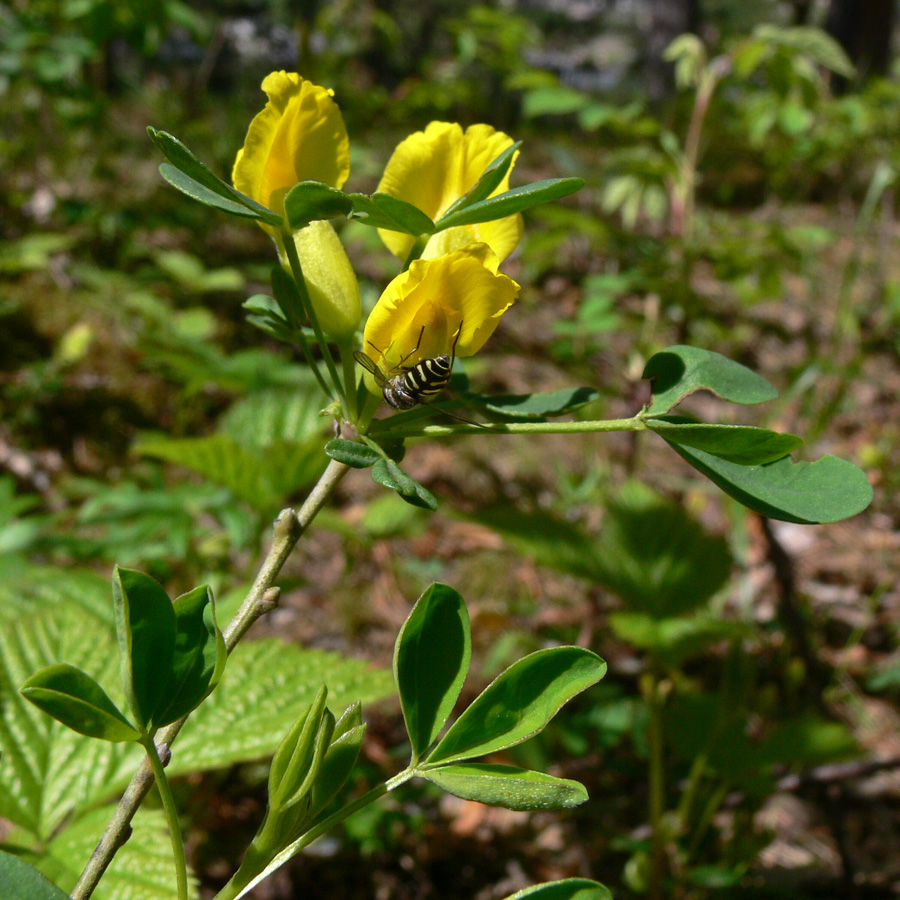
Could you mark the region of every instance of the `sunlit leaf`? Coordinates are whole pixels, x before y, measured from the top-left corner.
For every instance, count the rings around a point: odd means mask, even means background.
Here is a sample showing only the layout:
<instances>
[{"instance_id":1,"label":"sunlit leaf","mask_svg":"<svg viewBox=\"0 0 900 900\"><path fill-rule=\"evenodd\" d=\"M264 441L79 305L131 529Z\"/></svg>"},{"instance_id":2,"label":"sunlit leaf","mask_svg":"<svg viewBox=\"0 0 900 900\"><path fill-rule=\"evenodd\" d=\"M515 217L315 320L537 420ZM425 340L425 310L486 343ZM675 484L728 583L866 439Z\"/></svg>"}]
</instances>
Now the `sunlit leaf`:
<instances>
[{"instance_id":1,"label":"sunlit leaf","mask_svg":"<svg viewBox=\"0 0 900 900\"><path fill-rule=\"evenodd\" d=\"M506 900L564 900L612 900L612 895L602 884L588 879L574 878L536 885L524 889L510 896Z\"/></svg>"},{"instance_id":2,"label":"sunlit leaf","mask_svg":"<svg viewBox=\"0 0 900 900\"><path fill-rule=\"evenodd\" d=\"M490 411L512 417L534 419L564 415L592 402L601 396L599 392L589 387L580 387L547 392L517 395L480 395L466 394L466 401Z\"/></svg>"},{"instance_id":3,"label":"sunlit leaf","mask_svg":"<svg viewBox=\"0 0 900 900\"><path fill-rule=\"evenodd\" d=\"M315 220L330 219L349 215L353 207L353 200L341 190L319 182L305 181L297 184L288 191L284 198L285 214L292 229L300 229Z\"/></svg>"},{"instance_id":4,"label":"sunlit leaf","mask_svg":"<svg viewBox=\"0 0 900 900\"><path fill-rule=\"evenodd\" d=\"M437 508L437 501L433 494L407 474L393 461L381 459L372 468L372 478L378 484L396 491L401 498L412 505L435 511Z\"/></svg>"},{"instance_id":5,"label":"sunlit leaf","mask_svg":"<svg viewBox=\"0 0 900 900\"><path fill-rule=\"evenodd\" d=\"M0 896L7 900L69 900L69 895L53 884L38 870L22 859L0 850Z\"/></svg>"},{"instance_id":6,"label":"sunlit leaf","mask_svg":"<svg viewBox=\"0 0 900 900\"><path fill-rule=\"evenodd\" d=\"M332 459L354 468L368 468L383 458L378 452L365 444L340 438L336 438L329 441L325 446L325 453Z\"/></svg>"},{"instance_id":7,"label":"sunlit leaf","mask_svg":"<svg viewBox=\"0 0 900 900\"><path fill-rule=\"evenodd\" d=\"M353 204L352 218L357 219L365 225L415 235L428 234L434 231L434 222L423 212L409 202L385 193L376 192L370 196L358 193L349 194Z\"/></svg>"}]
</instances>

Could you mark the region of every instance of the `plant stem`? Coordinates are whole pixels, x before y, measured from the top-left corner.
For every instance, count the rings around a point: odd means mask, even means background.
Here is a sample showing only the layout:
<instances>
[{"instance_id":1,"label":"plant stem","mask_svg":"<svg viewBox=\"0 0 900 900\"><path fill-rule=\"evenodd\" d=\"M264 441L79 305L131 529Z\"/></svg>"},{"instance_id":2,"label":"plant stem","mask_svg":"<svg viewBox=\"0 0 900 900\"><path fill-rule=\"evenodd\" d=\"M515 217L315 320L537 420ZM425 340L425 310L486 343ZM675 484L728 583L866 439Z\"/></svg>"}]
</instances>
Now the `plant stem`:
<instances>
[{"instance_id":1,"label":"plant stem","mask_svg":"<svg viewBox=\"0 0 900 900\"><path fill-rule=\"evenodd\" d=\"M170 834L175 864L177 888L179 900L188 900L188 884L186 860L183 839L177 812L169 783L161 760L152 736L148 736L141 743L145 750L155 778L156 783L162 802Z\"/></svg>"},{"instance_id":2,"label":"plant stem","mask_svg":"<svg viewBox=\"0 0 900 900\"><path fill-rule=\"evenodd\" d=\"M597 420L566 422L538 422L492 423L481 425L456 424L452 425L405 425L401 423L393 427L370 429L368 433L373 437L388 436L394 437L441 436L479 434L545 434L568 433L597 433L621 431L639 431L647 429L642 416L640 413L632 418L605 420Z\"/></svg>"},{"instance_id":3,"label":"plant stem","mask_svg":"<svg viewBox=\"0 0 900 900\"><path fill-rule=\"evenodd\" d=\"M238 900L273 872L279 868L301 851L354 813L375 801L413 777L417 773L412 767L407 769L385 782L376 786L346 806L339 809L302 835L273 858L266 868L245 885L235 884L233 879L215 896L214 900Z\"/></svg>"},{"instance_id":4,"label":"plant stem","mask_svg":"<svg viewBox=\"0 0 900 900\"><path fill-rule=\"evenodd\" d=\"M664 748L662 715L663 709L662 687L658 676L654 669L647 673L644 691L648 706L649 798L649 816L651 832L651 868L649 894L651 900L659 900L662 895L662 882L665 866L665 837L663 831L663 818L665 806L665 781Z\"/></svg>"},{"instance_id":5,"label":"plant stem","mask_svg":"<svg viewBox=\"0 0 900 900\"><path fill-rule=\"evenodd\" d=\"M301 536L323 506L349 467L332 460L297 513L290 509L283 510L276 519L272 544L261 566L254 583L238 611L224 631L226 647L230 653L256 619L272 608L272 587L283 565ZM149 761L145 760L132 778L121 799L112 818L71 894L72 900L88 900L118 850L127 840L131 832L131 821L154 781L154 774ZM165 754L187 720L185 716L160 731L157 747Z\"/></svg>"}]
</instances>

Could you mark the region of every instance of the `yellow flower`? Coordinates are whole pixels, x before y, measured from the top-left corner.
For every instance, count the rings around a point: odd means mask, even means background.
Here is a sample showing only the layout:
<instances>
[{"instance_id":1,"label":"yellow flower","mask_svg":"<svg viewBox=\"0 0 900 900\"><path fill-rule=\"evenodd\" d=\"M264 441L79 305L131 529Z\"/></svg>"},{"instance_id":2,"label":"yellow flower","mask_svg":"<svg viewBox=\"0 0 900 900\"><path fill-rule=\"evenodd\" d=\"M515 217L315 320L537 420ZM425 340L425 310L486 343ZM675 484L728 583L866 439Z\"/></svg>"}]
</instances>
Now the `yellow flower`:
<instances>
[{"instance_id":1,"label":"yellow flower","mask_svg":"<svg viewBox=\"0 0 900 900\"><path fill-rule=\"evenodd\" d=\"M377 190L410 202L432 218L437 219L458 199L472 188L487 166L514 142L510 137L484 124L471 125L464 133L459 123L431 122L425 130L412 134L398 145L387 165ZM521 238L523 227L521 215L516 214L494 221L451 228L430 237L421 257L427 259L443 255L473 242L485 242L502 261L513 251ZM407 234L379 229L382 240L394 255L405 261L416 239ZM508 191L509 171L493 193Z\"/></svg>"},{"instance_id":2,"label":"yellow flower","mask_svg":"<svg viewBox=\"0 0 900 900\"><path fill-rule=\"evenodd\" d=\"M398 276L388 285L367 320L364 337L364 353L388 374L402 367L412 367L422 360L450 353L455 341L455 354L462 357L471 356L479 350L495 330L504 312L515 302L520 286L509 277L498 273L499 260L487 244L477 243L438 258L414 261L408 270ZM368 373L365 381L371 393L380 394L380 388Z\"/></svg>"},{"instance_id":3,"label":"yellow flower","mask_svg":"<svg viewBox=\"0 0 900 900\"><path fill-rule=\"evenodd\" d=\"M270 73L261 84L269 99L266 107L252 120L243 146L237 155L232 176L235 188L273 211L284 214L283 201L285 193L300 181L315 180L340 189L349 175L349 138L339 109L333 100L331 91L307 81L297 74L280 71Z\"/></svg>"}]
</instances>

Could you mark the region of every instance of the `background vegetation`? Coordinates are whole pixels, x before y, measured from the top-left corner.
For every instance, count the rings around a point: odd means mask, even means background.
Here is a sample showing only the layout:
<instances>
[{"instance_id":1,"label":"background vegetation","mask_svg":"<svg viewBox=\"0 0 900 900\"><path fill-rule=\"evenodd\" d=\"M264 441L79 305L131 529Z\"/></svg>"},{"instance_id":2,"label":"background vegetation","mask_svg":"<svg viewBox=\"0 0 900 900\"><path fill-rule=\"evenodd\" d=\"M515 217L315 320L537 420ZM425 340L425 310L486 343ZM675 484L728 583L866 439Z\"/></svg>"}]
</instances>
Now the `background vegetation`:
<instances>
[{"instance_id":1,"label":"background vegetation","mask_svg":"<svg viewBox=\"0 0 900 900\"><path fill-rule=\"evenodd\" d=\"M267 287L272 248L263 233L183 200L159 178L147 124L174 132L226 178L268 71L284 67L334 89L354 141L351 189L372 191L396 140L436 119L491 123L523 141L521 179L579 174L589 185L573 199L529 214L524 244L505 269L524 285L522 298L467 376L484 391L522 393L582 382L602 389L601 415L630 416L648 399L639 374L651 353L674 342L698 345L743 362L776 384L782 399L758 409L756 423L806 435L808 459L829 451L865 467L876 490L873 507L849 522L815 527L768 522L731 502L648 436L505 438L409 448L405 467L444 501L436 515L416 510L352 473L282 577L282 606L265 621L227 681L244 735L230 751L212 709L178 745L176 793L196 838L189 853L203 893L221 885L263 813L266 741L309 698L310 671L332 673L339 703L388 697L392 641L414 598L435 578L459 587L469 604L481 684L522 653L558 641L590 646L609 662L610 674L513 760L585 782L592 801L572 812L529 815L465 804L421 786L350 821L343 833L288 868L266 897L310 890L339 897L501 896L535 881L583 874L605 882L619 899L661 889L666 896L890 897L900 878L898 487L900 269L895 262L900 84L888 51L892 6L857 4L858 34L848 34L844 3L629 3L211 3L15 0L0 7L0 203L0 622L0 782L16 768L22 715L43 743L32 785L0 798L0 838L59 876L87 856L134 759L113 747L90 757L14 699L14 689L39 665L65 658L101 674L108 665L109 571L114 561L153 573L173 595L208 580L226 607L251 577L274 514L313 481L324 465L319 397L299 361L245 322L242 301ZM365 706L370 733L355 791L397 766L387 751L402 735L396 703ZM388 278L370 230L350 225L343 231L371 304ZM649 815L656 815L669 875L662 889L649 884ZM130 864L151 876L158 811L150 809ZM648 770L662 763L668 775L662 805L648 813ZM840 43L795 25L827 25ZM314 648L318 657L277 643L283 638ZM92 634L70 625L90 616Z\"/></svg>"}]
</instances>

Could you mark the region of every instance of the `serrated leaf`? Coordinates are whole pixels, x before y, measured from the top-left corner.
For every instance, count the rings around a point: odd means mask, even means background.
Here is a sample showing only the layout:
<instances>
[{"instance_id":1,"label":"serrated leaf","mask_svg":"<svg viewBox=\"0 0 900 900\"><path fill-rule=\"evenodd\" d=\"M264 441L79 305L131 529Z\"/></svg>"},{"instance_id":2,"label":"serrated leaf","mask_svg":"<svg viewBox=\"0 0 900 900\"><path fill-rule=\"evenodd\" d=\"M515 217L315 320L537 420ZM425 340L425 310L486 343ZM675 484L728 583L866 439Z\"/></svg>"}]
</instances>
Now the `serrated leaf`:
<instances>
[{"instance_id":1,"label":"serrated leaf","mask_svg":"<svg viewBox=\"0 0 900 900\"><path fill-rule=\"evenodd\" d=\"M273 639L241 643L230 656L223 679L216 690L191 716L178 739L168 771L170 775L223 767L273 754L282 736L296 720L304 707L310 703L323 682L328 685L331 701L339 708L358 700L366 704L395 694L391 673L331 652L303 649Z\"/></svg>"},{"instance_id":2,"label":"serrated leaf","mask_svg":"<svg viewBox=\"0 0 900 900\"><path fill-rule=\"evenodd\" d=\"M214 599L208 586L203 585L176 598L173 604L176 620L175 646L170 679L163 704L156 716L156 727L161 727L174 721L194 709L215 686L221 676L226 658L226 650L222 634L216 622Z\"/></svg>"},{"instance_id":3,"label":"serrated leaf","mask_svg":"<svg viewBox=\"0 0 900 900\"><path fill-rule=\"evenodd\" d=\"M341 190L317 181L304 181L298 183L288 191L284 198L285 215L291 228L296 230L305 226L313 221L348 216L353 208L353 200Z\"/></svg>"},{"instance_id":4,"label":"serrated leaf","mask_svg":"<svg viewBox=\"0 0 900 900\"><path fill-rule=\"evenodd\" d=\"M412 505L433 511L437 509L437 501L433 494L408 475L392 460L380 459L372 468L372 479L378 484L396 491L401 498Z\"/></svg>"},{"instance_id":5,"label":"serrated leaf","mask_svg":"<svg viewBox=\"0 0 900 900\"><path fill-rule=\"evenodd\" d=\"M174 900L178 898L170 838L162 811L140 808L133 822L133 831L128 841L117 853L92 896L92 900ZM41 870L67 890L72 889L114 812L114 806L106 806L92 811L72 823L52 839L46 849L47 855L38 862ZM198 893L195 879L189 875L189 897L196 898Z\"/></svg>"},{"instance_id":6,"label":"serrated leaf","mask_svg":"<svg viewBox=\"0 0 900 900\"><path fill-rule=\"evenodd\" d=\"M320 411L327 400L315 384L303 384L291 389L271 389L255 391L236 401L220 419L219 430L247 448L269 448L281 442L299 444L305 444L314 439L319 440L325 427Z\"/></svg>"},{"instance_id":7,"label":"serrated leaf","mask_svg":"<svg viewBox=\"0 0 900 900\"><path fill-rule=\"evenodd\" d=\"M21 694L37 707L79 734L114 742L133 741L140 737L140 733L130 723L96 681L78 668L62 663L38 671L27 679L20 690Z\"/></svg>"},{"instance_id":8,"label":"serrated leaf","mask_svg":"<svg viewBox=\"0 0 900 900\"><path fill-rule=\"evenodd\" d=\"M602 394L588 386L554 391L519 395L466 395L467 402L493 412L512 417L534 419L564 415L598 399Z\"/></svg>"},{"instance_id":9,"label":"serrated leaf","mask_svg":"<svg viewBox=\"0 0 900 900\"><path fill-rule=\"evenodd\" d=\"M863 471L851 463L830 455L824 455L814 462L794 462L788 457L764 465L744 466L725 460L703 451L672 443L672 447L688 462L730 496L749 508L771 518L803 524L829 523L846 519L864 510L872 501L873 491Z\"/></svg>"},{"instance_id":10,"label":"serrated leaf","mask_svg":"<svg viewBox=\"0 0 900 900\"><path fill-rule=\"evenodd\" d=\"M53 884L38 870L22 859L0 850L0 896L7 900L69 900L69 895Z\"/></svg>"},{"instance_id":11,"label":"serrated leaf","mask_svg":"<svg viewBox=\"0 0 900 900\"><path fill-rule=\"evenodd\" d=\"M434 229L434 222L413 204L385 193L376 192L370 196L359 193L350 194L353 205L351 216L366 225L409 234L415 236L432 233Z\"/></svg>"},{"instance_id":12,"label":"serrated leaf","mask_svg":"<svg viewBox=\"0 0 900 900\"><path fill-rule=\"evenodd\" d=\"M584 179L572 177L570 178L548 179L515 188L443 216L434 225L434 231L438 232L453 227L496 220L528 209L541 204L554 201L578 191L584 184Z\"/></svg>"},{"instance_id":13,"label":"serrated leaf","mask_svg":"<svg viewBox=\"0 0 900 900\"><path fill-rule=\"evenodd\" d=\"M85 614L95 618L112 627L114 623L113 611L109 599L109 579L91 571L72 567L64 568L48 565L36 565L17 555L0 555L0 623L19 621L26 615L47 610L57 606L77 603Z\"/></svg>"},{"instance_id":14,"label":"serrated leaf","mask_svg":"<svg viewBox=\"0 0 900 900\"><path fill-rule=\"evenodd\" d=\"M113 630L75 603L60 603L49 609L21 617L14 628L0 628L0 743L4 751L0 763L0 814L44 842L67 817L107 797L111 791L125 784L144 754L136 745L111 743L81 736L39 711L18 694L18 686L35 671L65 661L80 668L101 684L118 685L118 660ZM119 702L122 696L110 691L113 702Z\"/></svg>"},{"instance_id":15,"label":"serrated leaf","mask_svg":"<svg viewBox=\"0 0 900 900\"><path fill-rule=\"evenodd\" d=\"M766 379L749 369L715 352L683 345L676 345L656 354L648 361L641 377L652 380L653 401L646 412L647 416L657 416L667 412L681 400L695 391L705 389L713 392L725 400L744 405L753 405L775 399L778 393Z\"/></svg>"},{"instance_id":16,"label":"serrated leaf","mask_svg":"<svg viewBox=\"0 0 900 900\"><path fill-rule=\"evenodd\" d=\"M612 896L606 887L599 883L588 879L572 878L528 887L512 895L504 900L562 900L613 900Z\"/></svg>"},{"instance_id":17,"label":"serrated leaf","mask_svg":"<svg viewBox=\"0 0 900 900\"><path fill-rule=\"evenodd\" d=\"M166 180L175 187L202 202L239 216L254 218L275 226L283 224L280 216L235 189L219 178L188 149L181 141L169 134L152 128L147 131L151 139L170 162L162 165L160 170Z\"/></svg>"},{"instance_id":18,"label":"serrated leaf","mask_svg":"<svg viewBox=\"0 0 900 900\"><path fill-rule=\"evenodd\" d=\"M493 681L453 724L426 760L429 765L458 761L480 756L518 744L541 731L566 702L601 679L606 671L606 663L590 651L577 647L558 647L537 651L516 662Z\"/></svg>"},{"instance_id":19,"label":"serrated leaf","mask_svg":"<svg viewBox=\"0 0 900 900\"><path fill-rule=\"evenodd\" d=\"M146 729L156 726L154 716L165 699L175 643L175 615L171 601L162 586L148 575L138 571L116 566L113 575L113 599L116 618L116 629L123 690L139 727Z\"/></svg>"},{"instance_id":20,"label":"serrated leaf","mask_svg":"<svg viewBox=\"0 0 900 900\"><path fill-rule=\"evenodd\" d=\"M468 613L462 597L452 587L435 582L420 596L399 632L394 651L393 668L407 730L410 738L413 762L417 761L426 748L434 741L446 722L461 691L471 661L471 635Z\"/></svg>"},{"instance_id":21,"label":"serrated leaf","mask_svg":"<svg viewBox=\"0 0 900 900\"><path fill-rule=\"evenodd\" d=\"M682 417L666 416L646 419L645 423L649 429L669 442L698 449L741 465L764 464L783 458L803 444L802 438L794 435L751 426L696 423Z\"/></svg>"},{"instance_id":22,"label":"serrated leaf","mask_svg":"<svg viewBox=\"0 0 900 900\"><path fill-rule=\"evenodd\" d=\"M324 449L327 456L337 461L354 468L366 468L373 465L383 458L375 450L365 444L340 438L329 440Z\"/></svg>"},{"instance_id":23,"label":"serrated leaf","mask_svg":"<svg viewBox=\"0 0 900 900\"><path fill-rule=\"evenodd\" d=\"M560 809L579 805L589 798L583 785L576 781L559 778L543 773L505 765L481 763L468 763L443 766L424 770L421 775L444 790L460 798L515 810Z\"/></svg>"},{"instance_id":24,"label":"serrated leaf","mask_svg":"<svg viewBox=\"0 0 900 900\"><path fill-rule=\"evenodd\" d=\"M785 27L773 24L760 24L753 30L753 37L774 45L791 49L808 57L815 63L846 78L853 78L856 70L845 51L835 39L821 29L808 26Z\"/></svg>"}]
</instances>

